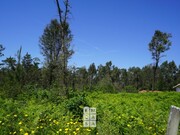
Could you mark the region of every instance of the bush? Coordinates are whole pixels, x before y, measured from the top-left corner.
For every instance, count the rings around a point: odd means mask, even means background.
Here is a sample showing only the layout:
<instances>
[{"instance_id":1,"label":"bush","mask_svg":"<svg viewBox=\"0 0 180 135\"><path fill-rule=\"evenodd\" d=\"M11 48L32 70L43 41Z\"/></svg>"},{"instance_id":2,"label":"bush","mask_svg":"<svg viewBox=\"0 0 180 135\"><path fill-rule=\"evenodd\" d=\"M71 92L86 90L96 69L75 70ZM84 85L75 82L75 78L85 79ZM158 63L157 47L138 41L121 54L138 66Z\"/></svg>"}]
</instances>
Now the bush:
<instances>
[{"instance_id":1,"label":"bush","mask_svg":"<svg viewBox=\"0 0 180 135\"><path fill-rule=\"evenodd\" d=\"M104 78L99 82L98 87L99 90L104 92L107 93L116 93L116 90L112 82L110 82L112 81L107 78Z\"/></svg>"},{"instance_id":2,"label":"bush","mask_svg":"<svg viewBox=\"0 0 180 135\"><path fill-rule=\"evenodd\" d=\"M83 114L83 109L85 106L89 106L87 101L85 97L86 94L85 93L81 94L74 93L75 96L69 99L65 102L65 106L67 110L73 113L74 116L75 114L75 117L79 117L82 118ZM71 96L73 95L71 92Z\"/></svg>"},{"instance_id":3,"label":"bush","mask_svg":"<svg viewBox=\"0 0 180 135\"><path fill-rule=\"evenodd\" d=\"M137 93L138 91L134 86L128 85L130 86L125 86L123 90L124 92L133 93Z\"/></svg>"}]
</instances>

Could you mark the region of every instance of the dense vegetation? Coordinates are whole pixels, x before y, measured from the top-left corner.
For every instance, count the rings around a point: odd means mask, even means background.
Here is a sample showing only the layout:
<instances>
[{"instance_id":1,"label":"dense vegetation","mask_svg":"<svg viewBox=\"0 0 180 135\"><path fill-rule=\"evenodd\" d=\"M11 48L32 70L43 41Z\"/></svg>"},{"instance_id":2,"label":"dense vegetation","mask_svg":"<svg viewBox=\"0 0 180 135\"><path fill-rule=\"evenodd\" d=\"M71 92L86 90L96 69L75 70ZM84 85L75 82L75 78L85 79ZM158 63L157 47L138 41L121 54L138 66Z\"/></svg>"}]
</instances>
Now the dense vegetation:
<instances>
[{"instance_id":1,"label":"dense vegetation","mask_svg":"<svg viewBox=\"0 0 180 135\"><path fill-rule=\"evenodd\" d=\"M128 69L122 69L112 65L111 61L104 65L100 65L96 68L95 64L91 64L87 70L85 67L78 68L74 67L69 67L66 74L66 79L68 91L94 91L99 90L105 92L117 93L126 91L127 92L137 92L140 90L152 90L153 82L153 65L148 65L142 68L136 67L131 67ZM50 74L50 70L47 66L42 67L38 67L39 62L39 58L33 58L28 53L20 59L18 58L16 59L12 57L7 58L3 60L3 64L4 64L0 70L0 89L4 94L4 96L9 97L15 97L19 94L27 90L32 87L34 88L49 89L49 90L58 89L59 91L58 95L66 95L65 87L63 83L63 79L62 72L55 68L52 73L52 77ZM173 87L180 82L180 65L178 68L174 61L169 62L165 61L158 67L156 77L156 90L165 91L174 91Z\"/></svg>"},{"instance_id":2,"label":"dense vegetation","mask_svg":"<svg viewBox=\"0 0 180 135\"><path fill-rule=\"evenodd\" d=\"M4 98L0 97L0 103L1 107L0 114L0 134L61 134L78 134L82 135L89 134L110 135L114 135L118 134L123 135L165 135L167 127L167 122L169 114L170 106L173 105L180 106L180 93L165 92L155 93L148 93L134 94L130 93L110 94L104 94L100 92L87 93L78 93L70 94L70 98L68 99L62 96L58 96L54 93L47 90L37 90L35 89L18 96L16 100ZM85 106L92 106L97 108L97 128L82 128L82 116L83 110L81 109Z\"/></svg>"}]
</instances>

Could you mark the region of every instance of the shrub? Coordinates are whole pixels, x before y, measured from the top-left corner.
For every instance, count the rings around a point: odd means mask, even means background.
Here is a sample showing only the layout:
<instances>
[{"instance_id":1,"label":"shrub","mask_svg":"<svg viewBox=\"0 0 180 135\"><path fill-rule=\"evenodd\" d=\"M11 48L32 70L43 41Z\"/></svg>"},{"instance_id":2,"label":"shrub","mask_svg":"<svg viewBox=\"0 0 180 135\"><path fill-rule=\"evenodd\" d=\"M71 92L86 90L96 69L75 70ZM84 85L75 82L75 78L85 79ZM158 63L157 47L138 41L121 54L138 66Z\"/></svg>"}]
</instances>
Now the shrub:
<instances>
[{"instance_id":1,"label":"shrub","mask_svg":"<svg viewBox=\"0 0 180 135\"><path fill-rule=\"evenodd\" d=\"M74 94L75 96L69 99L65 102L65 106L67 110L73 113L74 116L75 114L75 117L79 117L82 118L83 114L83 108L86 106L88 106L88 103L85 97L86 94L85 93L81 94L76 94L78 93Z\"/></svg>"},{"instance_id":2,"label":"shrub","mask_svg":"<svg viewBox=\"0 0 180 135\"><path fill-rule=\"evenodd\" d=\"M99 90L104 92L107 93L116 93L116 90L113 84L109 78L104 78L99 82L98 87Z\"/></svg>"},{"instance_id":3,"label":"shrub","mask_svg":"<svg viewBox=\"0 0 180 135\"><path fill-rule=\"evenodd\" d=\"M138 91L134 86L128 85L130 86L125 86L123 90L125 92L133 93L137 93Z\"/></svg>"}]
</instances>

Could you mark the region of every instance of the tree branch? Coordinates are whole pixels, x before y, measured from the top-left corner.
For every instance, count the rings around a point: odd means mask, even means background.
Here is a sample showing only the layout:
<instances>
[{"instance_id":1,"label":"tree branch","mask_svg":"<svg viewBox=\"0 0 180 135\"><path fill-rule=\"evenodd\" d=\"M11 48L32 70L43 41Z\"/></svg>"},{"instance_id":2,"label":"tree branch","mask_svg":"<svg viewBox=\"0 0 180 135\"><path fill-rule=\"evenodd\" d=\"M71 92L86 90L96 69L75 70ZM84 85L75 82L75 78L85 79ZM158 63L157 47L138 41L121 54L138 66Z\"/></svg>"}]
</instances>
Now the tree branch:
<instances>
[{"instance_id":1,"label":"tree branch","mask_svg":"<svg viewBox=\"0 0 180 135\"><path fill-rule=\"evenodd\" d=\"M67 15L69 12L69 8L68 10L69 4L69 0L65 0L64 2L65 6L65 12L64 21L65 23L67 19Z\"/></svg>"},{"instance_id":2,"label":"tree branch","mask_svg":"<svg viewBox=\"0 0 180 135\"><path fill-rule=\"evenodd\" d=\"M62 11L60 7L59 1L57 0L56 1L57 6L58 10L59 18L61 25L62 23Z\"/></svg>"}]
</instances>

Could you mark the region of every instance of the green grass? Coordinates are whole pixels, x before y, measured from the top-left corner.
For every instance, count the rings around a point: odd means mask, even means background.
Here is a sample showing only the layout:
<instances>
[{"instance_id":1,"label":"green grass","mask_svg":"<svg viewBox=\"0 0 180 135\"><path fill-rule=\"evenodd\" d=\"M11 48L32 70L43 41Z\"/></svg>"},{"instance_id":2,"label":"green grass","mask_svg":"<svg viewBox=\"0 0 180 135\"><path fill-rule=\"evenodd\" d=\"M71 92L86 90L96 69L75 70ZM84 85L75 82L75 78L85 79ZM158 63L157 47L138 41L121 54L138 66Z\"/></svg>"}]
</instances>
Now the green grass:
<instances>
[{"instance_id":1,"label":"green grass","mask_svg":"<svg viewBox=\"0 0 180 135\"><path fill-rule=\"evenodd\" d=\"M50 134L48 135L57 134L88 135L95 135L93 134L106 135L164 135L166 132L168 118L169 116L170 106L173 105L180 107L180 93L172 92L151 93L133 94L128 93L110 94L106 94L98 92L80 94L72 95L75 96L68 100L66 98L60 97L47 91L39 90L40 91L31 92L31 94L26 93L19 96L16 100L12 99L6 99L1 96L0 101L0 134L4 135L9 134L20 134L25 135L32 134L41 135ZM96 107L97 111L97 128L86 128L82 127L82 108L87 105L91 107Z\"/></svg>"}]
</instances>

